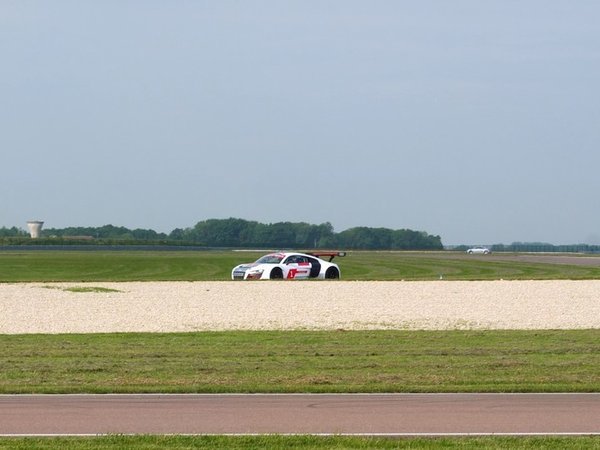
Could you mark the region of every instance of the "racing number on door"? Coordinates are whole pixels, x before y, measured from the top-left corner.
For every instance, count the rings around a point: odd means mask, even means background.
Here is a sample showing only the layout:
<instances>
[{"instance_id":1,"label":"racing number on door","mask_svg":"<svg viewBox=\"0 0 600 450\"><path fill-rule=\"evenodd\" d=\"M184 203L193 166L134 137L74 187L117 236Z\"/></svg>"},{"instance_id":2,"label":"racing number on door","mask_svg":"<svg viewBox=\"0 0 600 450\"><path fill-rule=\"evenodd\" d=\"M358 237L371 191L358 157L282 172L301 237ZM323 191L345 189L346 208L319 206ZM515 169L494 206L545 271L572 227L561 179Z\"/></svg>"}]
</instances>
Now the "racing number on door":
<instances>
[{"instance_id":1,"label":"racing number on door","mask_svg":"<svg viewBox=\"0 0 600 450\"><path fill-rule=\"evenodd\" d=\"M294 279L298 271L298 269L296 268L290 268L288 272L287 277L289 279Z\"/></svg>"}]
</instances>

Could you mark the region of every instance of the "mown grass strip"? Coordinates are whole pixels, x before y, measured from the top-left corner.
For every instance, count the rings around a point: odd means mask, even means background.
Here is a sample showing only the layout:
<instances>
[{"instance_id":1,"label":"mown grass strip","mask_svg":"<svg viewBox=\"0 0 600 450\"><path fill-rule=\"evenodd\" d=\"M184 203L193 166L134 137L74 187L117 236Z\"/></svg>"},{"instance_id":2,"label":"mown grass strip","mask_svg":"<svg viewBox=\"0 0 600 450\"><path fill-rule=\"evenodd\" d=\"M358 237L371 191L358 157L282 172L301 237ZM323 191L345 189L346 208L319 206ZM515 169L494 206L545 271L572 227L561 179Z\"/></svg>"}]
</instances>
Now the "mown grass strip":
<instances>
[{"instance_id":1,"label":"mown grass strip","mask_svg":"<svg viewBox=\"0 0 600 450\"><path fill-rule=\"evenodd\" d=\"M600 330L570 330L563 331L252 331L170 334L0 335L0 393L143 393L306 392L600 392Z\"/></svg>"},{"instance_id":2,"label":"mown grass strip","mask_svg":"<svg viewBox=\"0 0 600 450\"><path fill-rule=\"evenodd\" d=\"M199 281L230 280L231 269L237 264L253 261L263 253L225 251L187 251L173 252L149 251L30 251L0 252L0 282L97 281ZM336 259L341 268L343 280L435 280L441 277L447 280L549 279L600 279L600 267L544 263L522 262L511 260L509 256L479 257L449 252L352 252L346 257Z\"/></svg>"},{"instance_id":3,"label":"mown grass strip","mask_svg":"<svg viewBox=\"0 0 600 450\"><path fill-rule=\"evenodd\" d=\"M236 449L241 450L276 449L297 449L301 450L316 449L455 449L545 449L549 450L578 449L600 449L600 438L592 436L572 437L472 437L432 438L405 438L397 439L333 436L329 437L315 436L285 436L269 435L267 436L112 436L83 438L79 437L41 438L0 438L0 449L31 450L61 449L70 450L115 449L133 448L143 450L172 449Z\"/></svg>"},{"instance_id":4,"label":"mown grass strip","mask_svg":"<svg viewBox=\"0 0 600 450\"><path fill-rule=\"evenodd\" d=\"M74 286L76 287L63 288L63 290L67 292L80 293L110 293L123 292L115 289L100 287L92 286Z\"/></svg>"}]
</instances>

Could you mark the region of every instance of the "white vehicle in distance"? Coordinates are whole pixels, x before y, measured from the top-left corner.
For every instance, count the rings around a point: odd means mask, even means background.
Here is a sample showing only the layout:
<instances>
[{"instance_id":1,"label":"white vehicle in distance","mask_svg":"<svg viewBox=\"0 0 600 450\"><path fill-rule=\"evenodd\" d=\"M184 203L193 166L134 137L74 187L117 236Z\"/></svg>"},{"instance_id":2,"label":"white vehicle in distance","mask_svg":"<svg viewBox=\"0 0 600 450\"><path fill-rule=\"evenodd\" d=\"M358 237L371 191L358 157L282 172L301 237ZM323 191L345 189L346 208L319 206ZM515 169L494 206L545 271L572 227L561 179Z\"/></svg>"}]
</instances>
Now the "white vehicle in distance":
<instances>
[{"instance_id":1,"label":"white vehicle in distance","mask_svg":"<svg viewBox=\"0 0 600 450\"><path fill-rule=\"evenodd\" d=\"M466 252L468 254L490 254L491 252L489 248L480 246L476 246L478 247L469 248Z\"/></svg>"},{"instance_id":2,"label":"white vehicle in distance","mask_svg":"<svg viewBox=\"0 0 600 450\"><path fill-rule=\"evenodd\" d=\"M242 280L293 279L340 279L340 270L338 265L332 262L333 258L337 256L345 256L347 252L321 252L307 253L285 252L278 252L265 255L253 263L241 264L233 268L231 276L233 280ZM328 261L321 258L328 257Z\"/></svg>"}]
</instances>

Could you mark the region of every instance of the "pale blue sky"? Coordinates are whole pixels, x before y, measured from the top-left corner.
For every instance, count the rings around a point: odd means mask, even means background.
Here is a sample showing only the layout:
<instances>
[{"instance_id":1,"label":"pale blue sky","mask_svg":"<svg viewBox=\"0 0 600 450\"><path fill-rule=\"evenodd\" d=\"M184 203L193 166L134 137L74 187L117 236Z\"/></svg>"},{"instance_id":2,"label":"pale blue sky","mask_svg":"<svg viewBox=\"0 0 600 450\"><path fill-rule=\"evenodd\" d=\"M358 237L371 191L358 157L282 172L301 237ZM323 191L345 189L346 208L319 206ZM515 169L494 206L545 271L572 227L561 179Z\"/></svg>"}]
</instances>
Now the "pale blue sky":
<instances>
[{"instance_id":1,"label":"pale blue sky","mask_svg":"<svg viewBox=\"0 0 600 450\"><path fill-rule=\"evenodd\" d=\"M52 1L0 0L0 165L0 226L24 226L28 219L46 220L46 227L118 225L168 231L209 218L239 217L264 222L290 221L331 222L337 232L353 226L409 228L441 235L444 244L537 241L556 243L600 243L600 26L600 2L594 0L402 1L226 1Z\"/></svg>"}]
</instances>

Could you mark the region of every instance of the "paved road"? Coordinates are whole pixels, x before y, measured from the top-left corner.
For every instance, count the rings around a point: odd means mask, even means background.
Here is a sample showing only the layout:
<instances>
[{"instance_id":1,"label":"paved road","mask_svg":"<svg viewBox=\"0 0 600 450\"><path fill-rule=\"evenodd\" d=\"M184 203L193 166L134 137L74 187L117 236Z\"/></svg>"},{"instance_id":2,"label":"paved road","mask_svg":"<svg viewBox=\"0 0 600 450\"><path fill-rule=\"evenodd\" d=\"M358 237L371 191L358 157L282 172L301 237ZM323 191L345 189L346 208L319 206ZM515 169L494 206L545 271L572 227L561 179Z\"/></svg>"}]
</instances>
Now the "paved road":
<instances>
[{"instance_id":1,"label":"paved road","mask_svg":"<svg viewBox=\"0 0 600 450\"><path fill-rule=\"evenodd\" d=\"M157 434L177 433L182 434L292 433L381 434L514 434L600 434L600 394L343 394L309 394L193 395L0 395L0 435L39 434L43 435L66 434L142 433Z\"/></svg>"},{"instance_id":2,"label":"paved road","mask_svg":"<svg viewBox=\"0 0 600 450\"><path fill-rule=\"evenodd\" d=\"M465 253L451 252L436 252L432 253L417 253L415 257L428 258L449 259L472 260L479 259L483 261L510 261L526 263L558 264L597 267L600 267L600 255L584 255L564 254L550 253L552 254L540 253L494 253L487 255L470 255Z\"/></svg>"}]
</instances>

